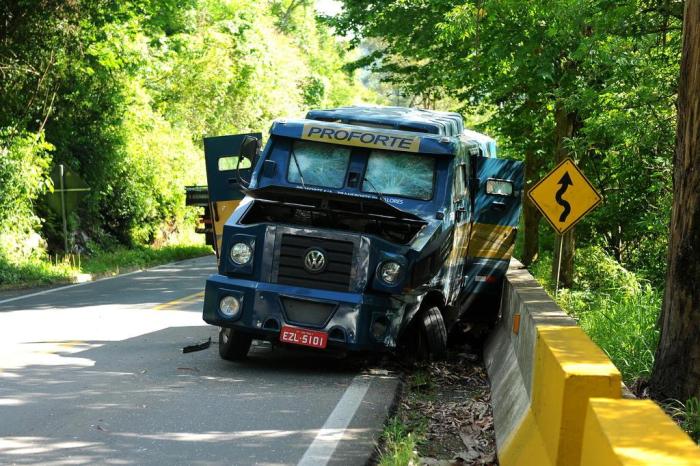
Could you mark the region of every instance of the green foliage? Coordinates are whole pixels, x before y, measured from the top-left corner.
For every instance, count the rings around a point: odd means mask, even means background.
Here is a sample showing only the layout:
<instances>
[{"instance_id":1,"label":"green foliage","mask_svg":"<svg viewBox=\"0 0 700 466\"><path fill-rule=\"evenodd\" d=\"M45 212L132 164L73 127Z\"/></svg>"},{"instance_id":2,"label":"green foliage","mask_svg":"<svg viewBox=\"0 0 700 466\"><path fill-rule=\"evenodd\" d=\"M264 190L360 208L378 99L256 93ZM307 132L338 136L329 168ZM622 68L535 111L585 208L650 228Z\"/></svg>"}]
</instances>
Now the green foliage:
<instances>
[{"instance_id":1,"label":"green foliage","mask_svg":"<svg viewBox=\"0 0 700 466\"><path fill-rule=\"evenodd\" d=\"M673 400L669 405L665 407L671 415L696 443L700 444L700 400L694 397L683 403L677 400Z\"/></svg>"},{"instance_id":2,"label":"green foliage","mask_svg":"<svg viewBox=\"0 0 700 466\"><path fill-rule=\"evenodd\" d=\"M44 141L43 134L36 135L26 132L20 132L10 128L0 129L0 192L0 258L5 255L11 258L34 255L41 244L34 232L40 225L40 219L35 215L34 205L39 195L52 187L47 172L51 161L50 152L52 146Z\"/></svg>"},{"instance_id":3,"label":"green foliage","mask_svg":"<svg viewBox=\"0 0 700 466\"><path fill-rule=\"evenodd\" d=\"M13 260L0 255L0 289L7 287L27 287L41 285L63 283L69 283L73 278L76 272L69 263L65 262L56 263L49 261L42 257L30 257L19 260Z\"/></svg>"},{"instance_id":4,"label":"green foliage","mask_svg":"<svg viewBox=\"0 0 700 466\"><path fill-rule=\"evenodd\" d=\"M675 105L679 57L682 1L650 2L643 0L592 2L584 0L492 0L457 2L438 0L344 1L343 14L328 20L341 34L352 34L355 45L369 40L374 46L372 53L355 62L355 66L367 66L383 75L413 101L448 104L448 110L460 110L478 127L498 137L503 156L527 160L541 175L556 164L557 130L567 130L562 145L603 193L605 203L577 228L577 244L603 246L619 263L650 280L658 288L663 282L671 196L671 169L675 138ZM570 118L572 128L557 127L557 114Z\"/></svg>"},{"instance_id":5,"label":"green foliage","mask_svg":"<svg viewBox=\"0 0 700 466\"><path fill-rule=\"evenodd\" d=\"M571 289L562 289L555 298L559 305L577 320L579 324L592 340L602 348L621 372L626 383L631 384L638 378L649 377L653 365L655 348L658 342L659 333L656 325L661 306L662 297L660 293L631 272L625 269L599 247L587 247L577 250L576 286ZM554 286L550 279L551 255L545 254L530 269L534 276L553 294Z\"/></svg>"},{"instance_id":6,"label":"green foliage","mask_svg":"<svg viewBox=\"0 0 700 466\"><path fill-rule=\"evenodd\" d=\"M128 0L121 2L11 0L0 5L0 14L9 26L0 29L0 190L0 254L26 255L30 249L44 250L45 243L35 233L42 232L52 252L63 248L60 219L45 207L46 175L52 164L63 163L91 186L80 209L70 217L71 247L98 250L116 243L135 246L152 243L190 218L184 206L184 185L205 183L201 136L266 130L273 118L302 115L309 107L350 104L359 97L371 100L354 73L342 69L346 59L344 46L333 37L326 26L316 21L312 2L303 0L260 2L249 0Z\"/></svg>"},{"instance_id":7,"label":"green foliage","mask_svg":"<svg viewBox=\"0 0 700 466\"><path fill-rule=\"evenodd\" d=\"M105 274L118 273L120 269L131 268L146 268L161 264L212 254L211 247L199 244L178 244L157 248L146 246L138 246L130 248L118 247L112 250L100 251L87 258L82 264L81 271L85 273L96 274Z\"/></svg>"},{"instance_id":8,"label":"green foliage","mask_svg":"<svg viewBox=\"0 0 700 466\"><path fill-rule=\"evenodd\" d=\"M0 256L0 289L4 288L25 287L49 284L69 283L73 281L81 274L90 274L98 276L117 274L125 270L147 268L166 263L213 254L211 247L201 244L184 242L176 245L169 245L162 247L138 246L130 248L118 246L110 250L96 250L90 255L79 258L75 256L45 257L38 256L13 260Z\"/></svg>"},{"instance_id":9,"label":"green foliage","mask_svg":"<svg viewBox=\"0 0 700 466\"><path fill-rule=\"evenodd\" d=\"M382 466L404 466L415 463L418 459L416 451L417 443L415 434L397 417L392 417L385 427L382 435L383 443L379 463Z\"/></svg>"}]
</instances>

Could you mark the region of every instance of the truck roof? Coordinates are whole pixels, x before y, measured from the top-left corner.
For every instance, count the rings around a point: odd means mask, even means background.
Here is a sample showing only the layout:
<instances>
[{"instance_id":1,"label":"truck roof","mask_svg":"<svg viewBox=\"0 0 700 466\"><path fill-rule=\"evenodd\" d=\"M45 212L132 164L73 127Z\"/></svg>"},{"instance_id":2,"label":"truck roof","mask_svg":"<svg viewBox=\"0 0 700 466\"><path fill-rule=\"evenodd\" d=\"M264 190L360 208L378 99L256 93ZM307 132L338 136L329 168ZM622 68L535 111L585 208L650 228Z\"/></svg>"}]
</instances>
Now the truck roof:
<instances>
[{"instance_id":1,"label":"truck roof","mask_svg":"<svg viewBox=\"0 0 700 466\"><path fill-rule=\"evenodd\" d=\"M272 125L271 134L286 137L378 149L383 149L432 154L455 154L459 146L465 144L477 144L486 156L494 156L496 147L494 138L464 128L461 115L457 113L433 111L400 107L366 106L352 106L321 110L312 110L308 112L305 119L277 120Z\"/></svg>"},{"instance_id":2,"label":"truck roof","mask_svg":"<svg viewBox=\"0 0 700 466\"><path fill-rule=\"evenodd\" d=\"M312 120L374 127L421 133L426 133L444 136L458 137L464 131L463 119L459 113L434 111L414 108L379 106L349 106L323 110L312 110L307 113L306 118Z\"/></svg>"}]
</instances>

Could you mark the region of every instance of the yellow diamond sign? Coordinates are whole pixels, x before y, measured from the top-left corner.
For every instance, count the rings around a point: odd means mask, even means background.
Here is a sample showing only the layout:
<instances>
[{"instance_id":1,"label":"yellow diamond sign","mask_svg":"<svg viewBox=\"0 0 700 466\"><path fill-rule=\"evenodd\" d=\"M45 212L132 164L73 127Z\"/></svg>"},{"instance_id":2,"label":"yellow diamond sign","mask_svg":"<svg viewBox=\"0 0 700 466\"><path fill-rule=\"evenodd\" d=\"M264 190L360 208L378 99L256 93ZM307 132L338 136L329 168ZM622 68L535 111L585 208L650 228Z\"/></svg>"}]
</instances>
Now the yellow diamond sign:
<instances>
[{"instance_id":1,"label":"yellow diamond sign","mask_svg":"<svg viewBox=\"0 0 700 466\"><path fill-rule=\"evenodd\" d=\"M566 159L558 165L527 192L529 198L558 233L563 234L571 228L583 217L601 203L602 198L589 181L571 159Z\"/></svg>"}]
</instances>

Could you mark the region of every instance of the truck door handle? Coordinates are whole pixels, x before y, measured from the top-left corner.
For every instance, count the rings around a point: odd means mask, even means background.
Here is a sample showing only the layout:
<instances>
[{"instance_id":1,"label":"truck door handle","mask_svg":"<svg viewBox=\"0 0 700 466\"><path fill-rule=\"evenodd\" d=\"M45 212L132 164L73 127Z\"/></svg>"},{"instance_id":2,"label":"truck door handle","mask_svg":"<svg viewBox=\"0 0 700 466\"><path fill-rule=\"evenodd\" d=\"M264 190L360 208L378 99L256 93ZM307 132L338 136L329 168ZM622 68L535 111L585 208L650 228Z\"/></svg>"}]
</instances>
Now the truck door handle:
<instances>
[{"instance_id":1,"label":"truck door handle","mask_svg":"<svg viewBox=\"0 0 700 466\"><path fill-rule=\"evenodd\" d=\"M238 182L239 181L235 178L230 178L227 180L229 184L237 184Z\"/></svg>"},{"instance_id":2,"label":"truck door handle","mask_svg":"<svg viewBox=\"0 0 700 466\"><path fill-rule=\"evenodd\" d=\"M506 203L502 201L493 201L492 203L492 207L496 210L501 211L505 210L506 206Z\"/></svg>"}]
</instances>

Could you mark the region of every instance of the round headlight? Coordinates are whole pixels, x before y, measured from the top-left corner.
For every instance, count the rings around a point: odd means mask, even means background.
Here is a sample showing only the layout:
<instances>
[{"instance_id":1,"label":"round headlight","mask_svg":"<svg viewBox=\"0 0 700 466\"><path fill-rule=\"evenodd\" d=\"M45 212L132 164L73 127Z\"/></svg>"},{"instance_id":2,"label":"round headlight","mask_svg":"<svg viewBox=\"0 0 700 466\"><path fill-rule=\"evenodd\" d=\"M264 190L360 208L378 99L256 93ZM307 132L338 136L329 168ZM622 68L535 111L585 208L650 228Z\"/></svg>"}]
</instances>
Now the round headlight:
<instances>
[{"instance_id":1,"label":"round headlight","mask_svg":"<svg viewBox=\"0 0 700 466\"><path fill-rule=\"evenodd\" d=\"M252 249L247 243L240 242L233 245L230 250L230 257L232 261L236 264L240 265L244 265L251 261L252 255Z\"/></svg>"},{"instance_id":2,"label":"round headlight","mask_svg":"<svg viewBox=\"0 0 700 466\"><path fill-rule=\"evenodd\" d=\"M379 272L379 276L382 281L389 285L394 285L398 282L401 271L401 266L398 262L389 261L383 263L380 267Z\"/></svg>"},{"instance_id":3,"label":"round headlight","mask_svg":"<svg viewBox=\"0 0 700 466\"><path fill-rule=\"evenodd\" d=\"M219 306L221 313L230 318L236 317L239 313L241 309L240 301L236 297L230 296L226 296L221 299Z\"/></svg>"}]
</instances>

